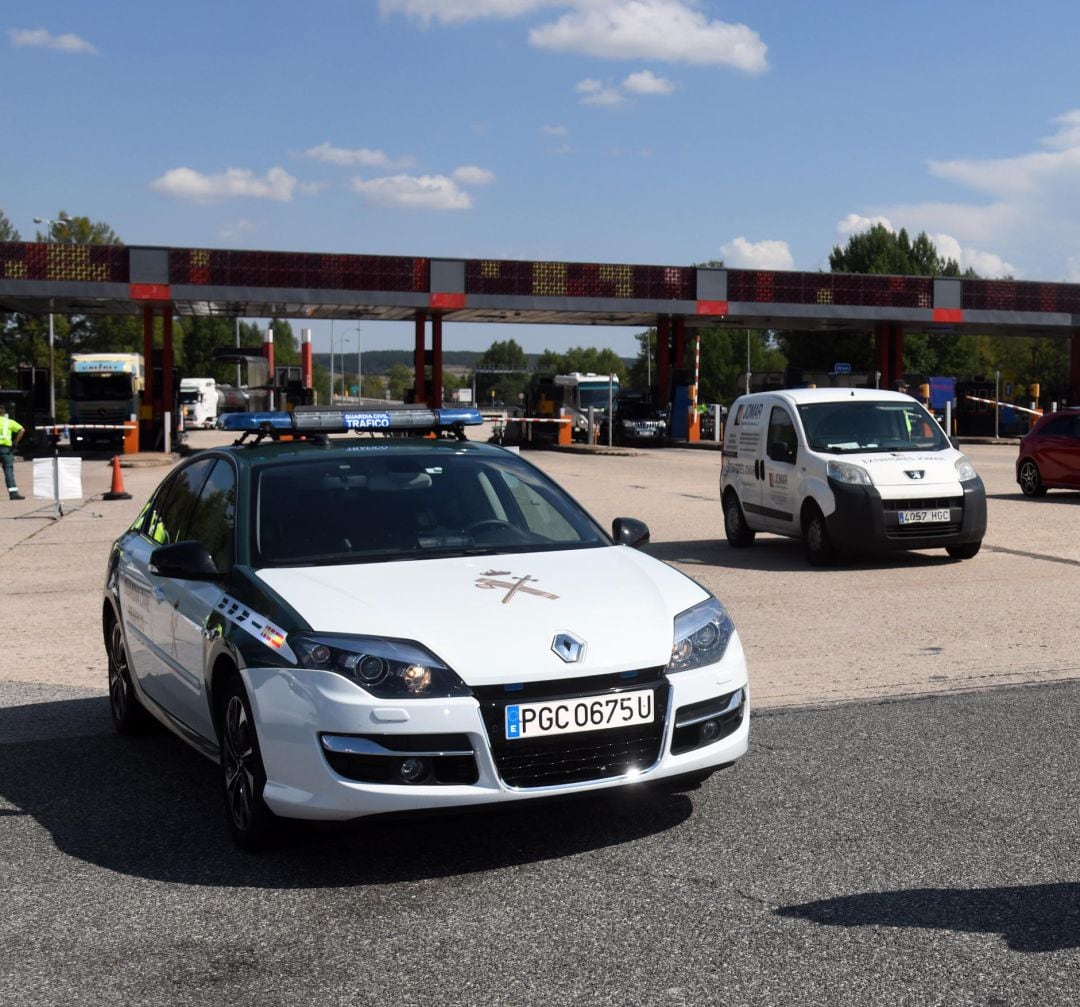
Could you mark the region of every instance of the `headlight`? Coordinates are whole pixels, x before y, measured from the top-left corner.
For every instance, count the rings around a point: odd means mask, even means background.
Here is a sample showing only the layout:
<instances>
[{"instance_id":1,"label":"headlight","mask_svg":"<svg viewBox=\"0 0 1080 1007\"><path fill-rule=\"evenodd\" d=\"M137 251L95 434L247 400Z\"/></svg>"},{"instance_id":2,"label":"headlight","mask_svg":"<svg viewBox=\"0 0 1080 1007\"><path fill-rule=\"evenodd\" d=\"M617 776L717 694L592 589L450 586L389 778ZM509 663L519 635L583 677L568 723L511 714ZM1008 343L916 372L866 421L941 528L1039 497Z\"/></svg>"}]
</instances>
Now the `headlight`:
<instances>
[{"instance_id":1,"label":"headlight","mask_svg":"<svg viewBox=\"0 0 1080 1007\"><path fill-rule=\"evenodd\" d=\"M634 421L630 420L622 420L621 425L623 429L630 430L634 429Z\"/></svg>"},{"instance_id":2,"label":"headlight","mask_svg":"<svg viewBox=\"0 0 1080 1007\"><path fill-rule=\"evenodd\" d=\"M860 466L840 461L829 461L827 465L827 477L842 483L851 484L872 485L872 480L868 472Z\"/></svg>"},{"instance_id":3,"label":"headlight","mask_svg":"<svg viewBox=\"0 0 1080 1007\"><path fill-rule=\"evenodd\" d=\"M310 634L290 634L289 641L302 667L334 672L345 677L378 698L393 699L465 696L472 693L458 676L430 652L417 644L406 641L358 636Z\"/></svg>"},{"instance_id":4,"label":"headlight","mask_svg":"<svg viewBox=\"0 0 1080 1007\"><path fill-rule=\"evenodd\" d=\"M678 672L700 667L717 662L723 657L734 630L733 622L723 606L717 599L711 598L676 616L674 623L674 639L671 658L667 668L667 672Z\"/></svg>"},{"instance_id":5,"label":"headlight","mask_svg":"<svg viewBox=\"0 0 1080 1007\"><path fill-rule=\"evenodd\" d=\"M966 482L978 478L977 473L974 467L970 461L966 456L962 456L955 461L955 466L957 477L960 482Z\"/></svg>"}]
</instances>

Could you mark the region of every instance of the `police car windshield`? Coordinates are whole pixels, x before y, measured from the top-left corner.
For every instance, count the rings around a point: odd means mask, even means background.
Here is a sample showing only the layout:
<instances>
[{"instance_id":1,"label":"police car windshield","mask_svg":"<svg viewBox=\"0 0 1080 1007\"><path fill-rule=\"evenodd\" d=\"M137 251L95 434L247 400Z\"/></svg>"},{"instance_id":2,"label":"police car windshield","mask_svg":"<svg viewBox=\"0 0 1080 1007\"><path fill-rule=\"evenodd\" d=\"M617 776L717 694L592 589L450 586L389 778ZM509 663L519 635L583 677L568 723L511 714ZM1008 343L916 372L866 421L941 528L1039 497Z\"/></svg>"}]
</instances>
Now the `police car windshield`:
<instances>
[{"instance_id":1,"label":"police car windshield","mask_svg":"<svg viewBox=\"0 0 1080 1007\"><path fill-rule=\"evenodd\" d=\"M816 451L834 453L862 452L872 450L898 451L939 450L950 446L940 427L919 403L913 399L909 402L844 400L836 402L805 404L798 407L810 448Z\"/></svg>"},{"instance_id":2,"label":"police car windshield","mask_svg":"<svg viewBox=\"0 0 1080 1007\"><path fill-rule=\"evenodd\" d=\"M372 447L351 448L346 452L257 468L256 473L253 555L257 566L328 565L595 547L610 544L599 527L561 490L534 469L510 455L483 455L465 450Z\"/></svg>"}]
</instances>

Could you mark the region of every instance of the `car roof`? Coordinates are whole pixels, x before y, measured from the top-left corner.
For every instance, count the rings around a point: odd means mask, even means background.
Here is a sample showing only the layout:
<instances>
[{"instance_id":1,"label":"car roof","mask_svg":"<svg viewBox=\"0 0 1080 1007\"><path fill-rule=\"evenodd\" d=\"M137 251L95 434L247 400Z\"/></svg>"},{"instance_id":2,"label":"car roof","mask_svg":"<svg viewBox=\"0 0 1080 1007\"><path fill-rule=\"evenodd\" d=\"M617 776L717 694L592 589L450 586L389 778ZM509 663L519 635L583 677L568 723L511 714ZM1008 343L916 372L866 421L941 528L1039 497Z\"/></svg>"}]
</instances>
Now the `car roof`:
<instances>
[{"instance_id":1,"label":"car roof","mask_svg":"<svg viewBox=\"0 0 1080 1007\"><path fill-rule=\"evenodd\" d=\"M808 388L780 389L754 393L743 398L748 400L769 395L777 396L795 406L819 403L828 403L854 400L858 401L909 402L916 401L908 394L882 389L835 387L829 388Z\"/></svg>"}]
</instances>

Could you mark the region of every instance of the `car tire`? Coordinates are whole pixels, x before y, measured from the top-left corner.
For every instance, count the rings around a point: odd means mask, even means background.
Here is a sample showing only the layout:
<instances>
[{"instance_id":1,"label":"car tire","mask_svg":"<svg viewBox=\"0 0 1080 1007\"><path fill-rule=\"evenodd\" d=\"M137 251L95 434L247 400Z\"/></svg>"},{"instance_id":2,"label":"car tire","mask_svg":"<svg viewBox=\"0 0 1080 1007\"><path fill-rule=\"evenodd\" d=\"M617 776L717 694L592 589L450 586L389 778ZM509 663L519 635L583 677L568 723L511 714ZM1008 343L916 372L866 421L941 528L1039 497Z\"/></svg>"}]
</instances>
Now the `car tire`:
<instances>
[{"instance_id":1,"label":"car tire","mask_svg":"<svg viewBox=\"0 0 1080 1007\"><path fill-rule=\"evenodd\" d=\"M831 565L835 559L835 550L830 538L824 516L818 507L812 506L808 509L804 522L803 533L804 543L807 559L811 565L820 567Z\"/></svg>"},{"instance_id":2,"label":"car tire","mask_svg":"<svg viewBox=\"0 0 1080 1007\"><path fill-rule=\"evenodd\" d=\"M262 798L266 777L250 702L241 679L234 675L227 680L220 699L219 716L221 747L221 764L226 817L235 843L245 850L256 852L273 845L279 834L278 820Z\"/></svg>"},{"instance_id":3,"label":"car tire","mask_svg":"<svg viewBox=\"0 0 1080 1007\"><path fill-rule=\"evenodd\" d=\"M736 495L732 490L725 499L724 508L724 516L725 532L728 543L735 548L745 548L751 546L754 542L756 533L747 526L744 513Z\"/></svg>"},{"instance_id":4,"label":"car tire","mask_svg":"<svg viewBox=\"0 0 1080 1007\"><path fill-rule=\"evenodd\" d=\"M946 547L947 554L952 558L958 560L964 560L973 558L980 551L982 540L975 541L975 542L949 546Z\"/></svg>"},{"instance_id":5,"label":"car tire","mask_svg":"<svg viewBox=\"0 0 1080 1007\"><path fill-rule=\"evenodd\" d=\"M1038 497L1046 494L1047 489L1042 480L1038 467L1032 459L1026 459L1020 466L1017 480L1024 495L1030 497Z\"/></svg>"},{"instance_id":6,"label":"car tire","mask_svg":"<svg viewBox=\"0 0 1080 1007\"><path fill-rule=\"evenodd\" d=\"M119 620L114 620L109 631L108 680L110 711L115 729L120 735L130 735L142 733L151 725L152 720L134 690L124 634Z\"/></svg>"}]
</instances>

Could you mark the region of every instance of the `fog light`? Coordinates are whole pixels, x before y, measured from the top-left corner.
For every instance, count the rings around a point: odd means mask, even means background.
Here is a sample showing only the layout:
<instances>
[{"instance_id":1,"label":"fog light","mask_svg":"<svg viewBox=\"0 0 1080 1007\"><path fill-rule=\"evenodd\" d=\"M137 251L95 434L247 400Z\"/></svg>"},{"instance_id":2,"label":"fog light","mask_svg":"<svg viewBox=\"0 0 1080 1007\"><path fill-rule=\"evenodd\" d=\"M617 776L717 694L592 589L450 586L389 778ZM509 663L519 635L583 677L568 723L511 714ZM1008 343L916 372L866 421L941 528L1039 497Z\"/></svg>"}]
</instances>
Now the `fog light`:
<instances>
[{"instance_id":1,"label":"fog light","mask_svg":"<svg viewBox=\"0 0 1080 1007\"><path fill-rule=\"evenodd\" d=\"M407 783L416 783L427 775L428 769L426 760L419 758L408 758L402 761L399 771L401 778Z\"/></svg>"},{"instance_id":2,"label":"fog light","mask_svg":"<svg viewBox=\"0 0 1080 1007\"><path fill-rule=\"evenodd\" d=\"M701 737L702 743L708 743L716 739L720 732L720 724L715 720L710 720L703 723L701 730Z\"/></svg>"}]
</instances>

